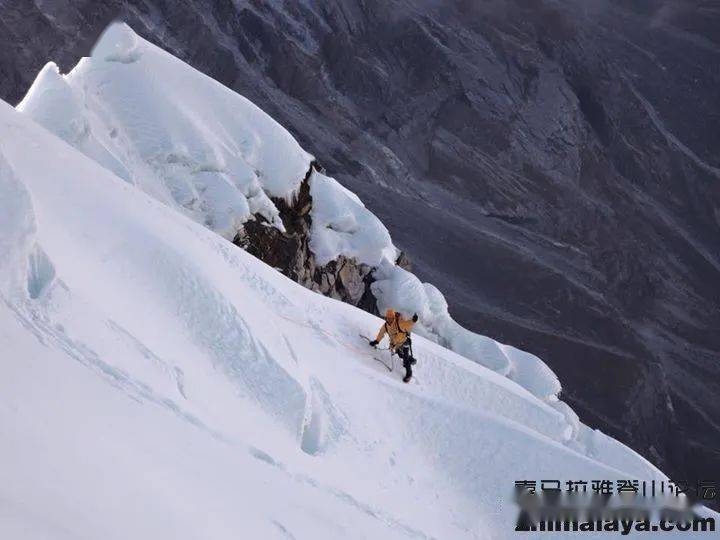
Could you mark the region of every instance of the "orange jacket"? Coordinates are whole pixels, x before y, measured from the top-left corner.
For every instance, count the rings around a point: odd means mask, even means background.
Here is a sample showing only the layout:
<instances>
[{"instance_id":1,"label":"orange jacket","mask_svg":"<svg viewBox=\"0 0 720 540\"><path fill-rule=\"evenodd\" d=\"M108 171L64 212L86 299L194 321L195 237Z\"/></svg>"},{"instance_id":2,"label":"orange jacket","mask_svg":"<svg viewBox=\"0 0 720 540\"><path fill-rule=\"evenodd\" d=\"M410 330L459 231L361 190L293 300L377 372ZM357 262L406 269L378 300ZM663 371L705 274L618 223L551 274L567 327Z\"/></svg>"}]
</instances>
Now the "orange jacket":
<instances>
[{"instance_id":1,"label":"orange jacket","mask_svg":"<svg viewBox=\"0 0 720 540\"><path fill-rule=\"evenodd\" d=\"M385 322L377 334L376 341L380 342L387 332L389 336L391 350L395 350L401 346L407 339L409 334L415 323L413 319L405 319L398 313L389 308L386 313Z\"/></svg>"}]
</instances>

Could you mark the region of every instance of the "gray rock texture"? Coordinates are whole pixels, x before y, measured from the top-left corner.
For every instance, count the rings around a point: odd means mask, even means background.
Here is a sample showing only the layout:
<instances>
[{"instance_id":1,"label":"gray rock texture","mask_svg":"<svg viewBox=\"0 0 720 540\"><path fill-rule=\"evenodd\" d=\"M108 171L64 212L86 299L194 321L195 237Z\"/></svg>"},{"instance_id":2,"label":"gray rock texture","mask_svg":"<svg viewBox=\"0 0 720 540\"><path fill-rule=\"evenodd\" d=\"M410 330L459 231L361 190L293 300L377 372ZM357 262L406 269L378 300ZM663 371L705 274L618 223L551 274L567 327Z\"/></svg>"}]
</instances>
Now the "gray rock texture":
<instances>
[{"instance_id":1,"label":"gray rock texture","mask_svg":"<svg viewBox=\"0 0 720 540\"><path fill-rule=\"evenodd\" d=\"M386 224L397 244L409 253L416 273L445 292L454 316L468 328L538 354L560 375L566 399L585 421L626 442L678 480L720 480L720 27L720 7L710 0L316 0L156 0L4 0L0 7L0 96L12 102L19 100L44 62L51 59L67 70L86 52L108 21L122 18L140 34L254 101L288 128L340 182L357 193ZM320 278L320 289L338 293L337 279L351 298L357 296L361 275L338 267Z\"/></svg>"},{"instance_id":2,"label":"gray rock texture","mask_svg":"<svg viewBox=\"0 0 720 540\"><path fill-rule=\"evenodd\" d=\"M290 205L283 199L272 198L273 202L278 209L285 228L285 233L273 227L260 215L255 215L253 220L247 221L232 241L237 245L302 285L319 293L359 307L373 313L377 313L377 303L369 285L374 281L373 274L374 268L342 255L323 266L317 264L309 244L312 221L312 208L313 202L310 192L309 180L313 168L318 168L317 162L313 162L301 184L296 198ZM397 263L407 265L407 257L402 253Z\"/></svg>"}]
</instances>

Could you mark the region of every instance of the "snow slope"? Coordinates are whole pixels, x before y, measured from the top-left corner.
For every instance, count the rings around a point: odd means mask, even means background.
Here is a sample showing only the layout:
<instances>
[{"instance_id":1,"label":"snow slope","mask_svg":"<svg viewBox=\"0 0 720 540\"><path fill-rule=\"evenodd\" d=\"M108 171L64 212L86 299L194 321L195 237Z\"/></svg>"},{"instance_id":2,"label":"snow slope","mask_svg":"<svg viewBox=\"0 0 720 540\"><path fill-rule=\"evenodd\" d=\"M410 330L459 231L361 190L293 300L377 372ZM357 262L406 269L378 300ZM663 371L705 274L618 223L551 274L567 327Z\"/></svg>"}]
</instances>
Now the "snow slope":
<instances>
[{"instance_id":1,"label":"snow slope","mask_svg":"<svg viewBox=\"0 0 720 540\"><path fill-rule=\"evenodd\" d=\"M619 443L581 425L510 380L420 337L416 339L417 381L407 386L373 359L357 333L372 333L382 321L364 312L306 290L207 229L112 174L4 103L0 103L0 245L5 255L0 263L0 441L0 539L66 538L510 538L517 511L509 500L513 480L532 478L665 478L651 464Z\"/></svg>"},{"instance_id":2,"label":"snow slope","mask_svg":"<svg viewBox=\"0 0 720 540\"><path fill-rule=\"evenodd\" d=\"M280 228L282 224L277 218L277 210L267 195L290 199L308 169L313 157L303 151L289 133L256 106L215 81L193 70L177 59L141 39L125 25L117 24L111 26L95 47L92 57L83 59L67 77L61 76L55 63L47 64L18 108L119 176L223 235L232 237L243 222L257 212Z\"/></svg>"},{"instance_id":3,"label":"snow slope","mask_svg":"<svg viewBox=\"0 0 720 540\"><path fill-rule=\"evenodd\" d=\"M136 35L126 24L111 24L94 48L91 57L82 59L68 75L61 75L54 63L47 64L17 108L123 179L230 240L244 222L259 214L281 230L284 226L270 197L291 198L310 169L311 155L303 151L291 135L255 105ZM419 333L517 382L552 405L567 409L556 398L561 388L558 379L546 365L536 357L464 329L450 317L444 297L434 286L421 283L414 275L395 265L398 253L385 226L363 204L358 197L331 178L313 171L309 179L313 202L310 246L320 266L342 255L380 269L373 290L381 310L390 307L421 315Z\"/></svg>"}]
</instances>

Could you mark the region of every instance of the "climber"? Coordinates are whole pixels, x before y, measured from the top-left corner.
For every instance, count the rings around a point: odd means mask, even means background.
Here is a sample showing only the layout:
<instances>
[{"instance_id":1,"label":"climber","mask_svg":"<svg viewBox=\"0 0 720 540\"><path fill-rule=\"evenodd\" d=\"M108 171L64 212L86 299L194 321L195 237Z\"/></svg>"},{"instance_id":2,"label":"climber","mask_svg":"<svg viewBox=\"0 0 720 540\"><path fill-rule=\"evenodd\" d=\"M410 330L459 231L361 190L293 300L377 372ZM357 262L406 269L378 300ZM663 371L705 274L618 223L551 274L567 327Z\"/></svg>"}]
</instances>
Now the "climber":
<instances>
[{"instance_id":1,"label":"climber","mask_svg":"<svg viewBox=\"0 0 720 540\"><path fill-rule=\"evenodd\" d=\"M376 347L387 333L389 337L391 354L397 354L403 361L403 365L406 371L406 376L402 379L405 383L409 382L412 376L412 365L416 364L416 360L412 355L412 346L410 334L411 329L418 320L418 315L415 313L411 319L405 319L400 312L396 312L392 309L387 309L385 317L385 322L379 331L375 340L369 342L370 346Z\"/></svg>"}]
</instances>

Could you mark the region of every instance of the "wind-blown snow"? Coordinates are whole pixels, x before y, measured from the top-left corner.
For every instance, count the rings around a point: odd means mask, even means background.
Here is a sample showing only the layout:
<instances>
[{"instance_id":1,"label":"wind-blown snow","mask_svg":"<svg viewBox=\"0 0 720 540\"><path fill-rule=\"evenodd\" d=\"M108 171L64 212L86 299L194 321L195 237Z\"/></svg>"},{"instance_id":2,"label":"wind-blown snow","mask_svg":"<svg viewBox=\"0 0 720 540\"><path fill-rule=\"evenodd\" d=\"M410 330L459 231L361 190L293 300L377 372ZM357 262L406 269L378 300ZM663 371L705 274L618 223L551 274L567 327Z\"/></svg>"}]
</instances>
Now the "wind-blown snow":
<instances>
[{"instance_id":1,"label":"wind-blown snow","mask_svg":"<svg viewBox=\"0 0 720 540\"><path fill-rule=\"evenodd\" d=\"M303 151L290 134L253 104L136 35L126 24L111 24L92 52L64 77L52 62L45 67L18 108L110 171L226 238L232 239L243 223L259 214L281 230L284 226L270 197L291 199L310 168L312 156ZM394 265L398 253L386 228L357 197L334 180L314 170L309 180L313 202L310 247L321 266L343 254L378 269L373 291L381 308L391 307L421 314L421 330L426 336L472 360L514 380L539 397L554 403L561 387L557 378L539 358L464 329L450 317L444 297L436 288Z\"/></svg>"},{"instance_id":2,"label":"wind-blown snow","mask_svg":"<svg viewBox=\"0 0 720 540\"><path fill-rule=\"evenodd\" d=\"M466 357L515 381L539 398L555 401L561 387L556 375L536 356L497 342L487 337L470 332L452 319L448 311L448 306L442 294L431 284L423 283L411 273L395 265L386 263L381 265L376 273L377 280L372 285L372 290L378 301L378 306L381 312L390 307L408 314L418 313L420 322L416 331Z\"/></svg>"},{"instance_id":3,"label":"wind-blown snow","mask_svg":"<svg viewBox=\"0 0 720 540\"><path fill-rule=\"evenodd\" d=\"M112 24L96 44L91 57L85 58L67 75L62 76L53 62L45 66L18 108L115 174L222 235L231 238L246 220L258 213L282 230L277 209L268 197L291 198L298 188L312 159L285 129L249 101L139 37L126 24Z\"/></svg>"},{"instance_id":4,"label":"wind-blown snow","mask_svg":"<svg viewBox=\"0 0 720 540\"><path fill-rule=\"evenodd\" d=\"M313 201L311 238L310 247L320 265L324 265L342 255L355 258L358 262L377 267L384 261L395 261L399 253L394 246L387 230L377 217L369 211L355 194L345 188L334 179L314 171L310 179L310 191Z\"/></svg>"},{"instance_id":5,"label":"wind-blown snow","mask_svg":"<svg viewBox=\"0 0 720 540\"><path fill-rule=\"evenodd\" d=\"M0 290L6 295L15 295L27 278L27 268L25 264L30 252L35 226L29 196L23 185L19 183L10 167L0 155L0 193L3 206L0 216L0 251L3 255L0 259Z\"/></svg>"},{"instance_id":6,"label":"wind-blown snow","mask_svg":"<svg viewBox=\"0 0 720 540\"><path fill-rule=\"evenodd\" d=\"M419 336L415 340L417 380L408 386L374 360L358 333L371 334L381 323L381 319L303 288L217 235L123 181L5 104L0 102L0 304L0 464L0 539L66 538L511 538L517 511L509 498L514 479L666 478L640 456L502 376Z\"/></svg>"}]
</instances>

